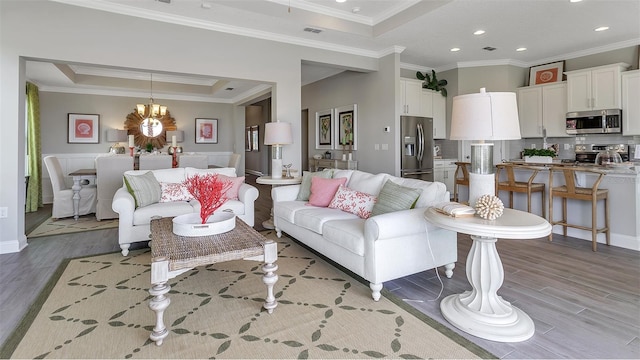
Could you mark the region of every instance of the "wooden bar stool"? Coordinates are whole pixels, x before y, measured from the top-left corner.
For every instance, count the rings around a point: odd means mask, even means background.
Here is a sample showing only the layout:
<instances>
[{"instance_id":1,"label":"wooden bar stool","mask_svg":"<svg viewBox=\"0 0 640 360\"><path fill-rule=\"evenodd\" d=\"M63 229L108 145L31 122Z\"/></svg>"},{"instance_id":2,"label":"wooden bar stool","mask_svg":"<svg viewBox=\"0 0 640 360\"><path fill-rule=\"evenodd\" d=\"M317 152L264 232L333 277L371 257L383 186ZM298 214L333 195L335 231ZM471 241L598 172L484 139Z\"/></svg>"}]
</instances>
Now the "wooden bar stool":
<instances>
[{"instance_id":1,"label":"wooden bar stool","mask_svg":"<svg viewBox=\"0 0 640 360\"><path fill-rule=\"evenodd\" d=\"M590 230L592 234L592 250L597 252L597 234L603 232L606 234L606 244L610 245L609 211L608 202L608 189L597 189L605 174L604 172L593 169L577 167L551 167L549 173L549 221L551 225L559 225L563 226L563 235L567 236L567 227L571 227L586 230ZM567 215L567 199L573 199L587 201L591 201L592 214L591 227L568 224ZM576 186L576 174L583 174L585 173L599 174L599 176L591 187L582 187ZM563 201L562 206L563 216L561 221L553 221L553 196L561 197ZM604 227L597 229L597 204L598 200L604 200L605 222ZM553 173L562 172L566 185L553 187ZM552 241L553 231L549 236L549 241Z\"/></svg>"},{"instance_id":2,"label":"wooden bar stool","mask_svg":"<svg viewBox=\"0 0 640 360\"><path fill-rule=\"evenodd\" d=\"M458 185L469 186L469 170L470 162L455 162L455 165L457 165L454 175L454 192L453 201L459 202L458 191Z\"/></svg>"},{"instance_id":3,"label":"wooden bar stool","mask_svg":"<svg viewBox=\"0 0 640 360\"><path fill-rule=\"evenodd\" d=\"M539 171L545 168L523 165L502 163L496 165L496 187L495 192L497 196L501 190L509 192L509 208L513 208L513 193L515 192L527 194L527 212L531 213L531 197L532 193L540 192L542 217L545 217L545 183L535 183L533 182ZM516 181L514 170L530 170L532 173L527 181ZM507 175L507 181L499 181L501 170L505 170Z\"/></svg>"}]
</instances>

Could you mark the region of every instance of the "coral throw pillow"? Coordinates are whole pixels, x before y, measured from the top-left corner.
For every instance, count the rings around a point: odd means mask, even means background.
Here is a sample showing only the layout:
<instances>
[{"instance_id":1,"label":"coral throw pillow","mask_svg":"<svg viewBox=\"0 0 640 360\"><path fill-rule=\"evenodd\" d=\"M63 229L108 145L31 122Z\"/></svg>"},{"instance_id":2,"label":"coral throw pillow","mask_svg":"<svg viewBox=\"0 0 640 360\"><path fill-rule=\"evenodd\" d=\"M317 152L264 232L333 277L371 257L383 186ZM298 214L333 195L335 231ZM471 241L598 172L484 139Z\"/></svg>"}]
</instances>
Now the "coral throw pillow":
<instances>
[{"instance_id":1,"label":"coral throw pillow","mask_svg":"<svg viewBox=\"0 0 640 360\"><path fill-rule=\"evenodd\" d=\"M327 179L319 177L313 177L311 180L311 193L309 197L309 204L320 207L327 207L333 198L338 189L340 185L345 185L347 178Z\"/></svg>"},{"instance_id":2,"label":"coral throw pillow","mask_svg":"<svg viewBox=\"0 0 640 360\"><path fill-rule=\"evenodd\" d=\"M218 174L218 180L227 182L231 182L231 186L227 190L224 195L226 199L233 200L238 200L238 194L240 186L245 182L245 176L239 177L232 177L221 174Z\"/></svg>"},{"instance_id":3,"label":"coral throw pillow","mask_svg":"<svg viewBox=\"0 0 640 360\"><path fill-rule=\"evenodd\" d=\"M337 209L354 214L361 218L366 219L370 217L373 208L376 201L376 197L372 195L345 187L341 185L334 196L328 207Z\"/></svg>"},{"instance_id":4,"label":"coral throw pillow","mask_svg":"<svg viewBox=\"0 0 640 360\"><path fill-rule=\"evenodd\" d=\"M185 201L189 201L194 200L194 198L183 183L176 183L160 182L161 190L161 196L159 202L163 203L164 202Z\"/></svg>"}]
</instances>

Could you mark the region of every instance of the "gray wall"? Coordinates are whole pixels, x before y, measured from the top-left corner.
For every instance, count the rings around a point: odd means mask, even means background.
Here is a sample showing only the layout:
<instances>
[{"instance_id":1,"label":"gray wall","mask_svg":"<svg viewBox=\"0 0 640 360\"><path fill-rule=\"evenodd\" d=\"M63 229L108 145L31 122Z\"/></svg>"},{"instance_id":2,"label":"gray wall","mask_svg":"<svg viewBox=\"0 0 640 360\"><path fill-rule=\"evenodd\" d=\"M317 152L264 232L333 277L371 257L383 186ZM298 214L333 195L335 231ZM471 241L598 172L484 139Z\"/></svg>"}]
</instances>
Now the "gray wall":
<instances>
[{"instance_id":1,"label":"gray wall","mask_svg":"<svg viewBox=\"0 0 640 360\"><path fill-rule=\"evenodd\" d=\"M98 95L90 95L47 92L40 92L42 147L42 153L75 153L79 152L92 153L107 152L112 143L106 142L106 133L108 129L124 129L124 123L128 114L134 111L136 103L148 103L149 99ZM193 152L234 151L234 142L233 105L226 104L168 100L163 100L155 98L155 102L168 106L168 110L176 122L177 129L184 131L184 142L180 144L185 152ZM67 144L68 113L100 114L100 144ZM195 144L195 118L217 118L219 135L217 144Z\"/></svg>"}]
</instances>

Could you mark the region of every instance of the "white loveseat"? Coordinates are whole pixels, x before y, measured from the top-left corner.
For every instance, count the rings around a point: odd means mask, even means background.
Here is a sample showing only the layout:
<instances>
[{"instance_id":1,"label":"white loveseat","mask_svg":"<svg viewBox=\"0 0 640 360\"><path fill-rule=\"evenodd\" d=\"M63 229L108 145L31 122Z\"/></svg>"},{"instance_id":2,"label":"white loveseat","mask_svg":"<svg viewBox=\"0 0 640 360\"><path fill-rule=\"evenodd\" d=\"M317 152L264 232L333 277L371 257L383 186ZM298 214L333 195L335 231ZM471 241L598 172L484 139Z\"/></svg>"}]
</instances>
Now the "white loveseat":
<instances>
[{"instance_id":1,"label":"white loveseat","mask_svg":"<svg viewBox=\"0 0 640 360\"><path fill-rule=\"evenodd\" d=\"M271 190L274 203L274 224L278 237L284 232L368 281L375 301L379 300L384 282L444 265L446 277L451 278L457 259L457 233L428 224L423 217L425 209L439 202L449 201L449 193L443 183L401 178L385 174L372 174L356 170L333 170L333 178L347 177L346 187L377 196L387 179L404 187L423 189L413 209L390 212L363 219L353 214L335 208L311 206L305 201L296 200L301 185L295 185L276 187Z\"/></svg>"},{"instance_id":2,"label":"white loveseat","mask_svg":"<svg viewBox=\"0 0 640 360\"><path fill-rule=\"evenodd\" d=\"M125 257L128 253L131 242L150 241L150 221L153 216L171 217L189 213L200 213L200 203L196 200L187 201L159 202L137 208L134 197L129 192L125 184L114 195L112 206L113 210L119 214L119 244ZM187 167L185 168L174 168L154 170L134 170L126 171L125 174L132 175L141 175L151 171L158 182L175 183L181 183L187 178L196 174L212 173L235 177L236 173L234 168L199 169ZM254 203L258 196L258 190L252 185L241 183L238 192L238 200L227 200L216 212L230 209L242 220L250 226L254 226Z\"/></svg>"}]
</instances>

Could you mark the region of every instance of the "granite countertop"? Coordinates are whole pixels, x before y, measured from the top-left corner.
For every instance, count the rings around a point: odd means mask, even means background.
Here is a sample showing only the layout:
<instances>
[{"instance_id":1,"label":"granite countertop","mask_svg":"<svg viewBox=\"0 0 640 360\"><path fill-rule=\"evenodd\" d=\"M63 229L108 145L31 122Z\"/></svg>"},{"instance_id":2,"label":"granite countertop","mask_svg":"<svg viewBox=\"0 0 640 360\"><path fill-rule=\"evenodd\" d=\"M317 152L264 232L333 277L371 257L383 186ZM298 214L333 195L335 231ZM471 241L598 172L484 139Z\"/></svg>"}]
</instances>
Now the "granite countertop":
<instances>
[{"instance_id":1,"label":"granite countertop","mask_svg":"<svg viewBox=\"0 0 640 360\"><path fill-rule=\"evenodd\" d=\"M522 165L526 165L546 167L553 166L575 166L586 167L596 169L604 172L608 174L620 174L635 175L640 174L640 163L635 163L631 162L623 163L619 165L608 166L598 165L591 163L562 162L561 160L553 160L552 163L540 163L526 162L521 159L513 159L508 161L510 163Z\"/></svg>"}]
</instances>

